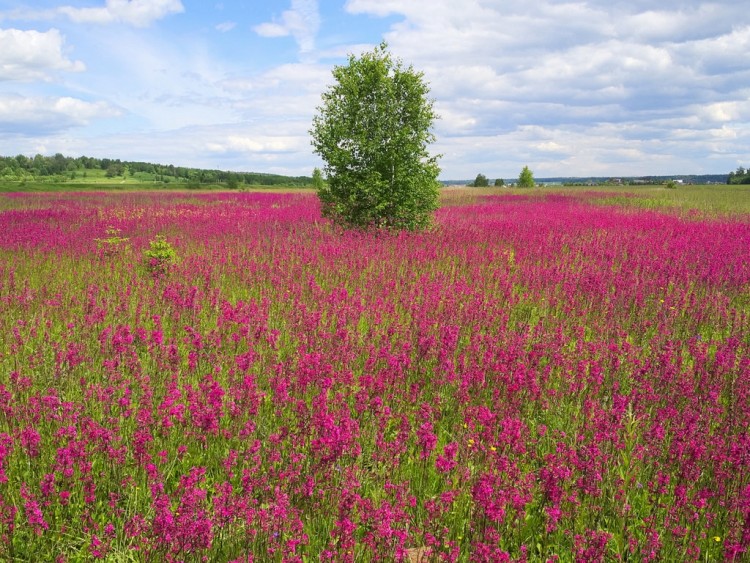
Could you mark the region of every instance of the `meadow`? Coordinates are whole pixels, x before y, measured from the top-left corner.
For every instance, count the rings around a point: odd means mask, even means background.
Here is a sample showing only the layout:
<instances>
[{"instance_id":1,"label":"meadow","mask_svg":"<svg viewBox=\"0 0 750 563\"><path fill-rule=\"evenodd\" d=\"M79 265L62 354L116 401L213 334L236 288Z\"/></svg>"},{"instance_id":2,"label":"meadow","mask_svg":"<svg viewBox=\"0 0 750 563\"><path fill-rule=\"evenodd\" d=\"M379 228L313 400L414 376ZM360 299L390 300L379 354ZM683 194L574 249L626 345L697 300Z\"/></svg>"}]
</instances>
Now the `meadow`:
<instances>
[{"instance_id":1,"label":"meadow","mask_svg":"<svg viewBox=\"0 0 750 563\"><path fill-rule=\"evenodd\" d=\"M750 221L745 188L711 193L613 190L453 191L446 195L432 231L420 233L345 233L321 218L316 197L308 193L205 193L177 192L0 194L0 561L174 561L743 561L750 557Z\"/></svg>"}]
</instances>

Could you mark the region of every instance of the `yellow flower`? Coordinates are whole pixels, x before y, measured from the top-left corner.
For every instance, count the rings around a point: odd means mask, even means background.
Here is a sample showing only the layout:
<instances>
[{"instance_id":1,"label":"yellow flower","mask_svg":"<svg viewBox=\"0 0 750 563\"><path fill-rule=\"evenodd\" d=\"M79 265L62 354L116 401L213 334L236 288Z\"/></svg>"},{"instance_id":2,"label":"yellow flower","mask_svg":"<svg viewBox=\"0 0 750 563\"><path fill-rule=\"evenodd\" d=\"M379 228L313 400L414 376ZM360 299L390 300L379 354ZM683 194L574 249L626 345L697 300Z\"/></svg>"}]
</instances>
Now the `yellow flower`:
<instances>
[{"instance_id":1,"label":"yellow flower","mask_svg":"<svg viewBox=\"0 0 750 563\"><path fill-rule=\"evenodd\" d=\"M468 442L469 447L473 447L475 443L475 440L473 439L469 439Z\"/></svg>"},{"instance_id":2,"label":"yellow flower","mask_svg":"<svg viewBox=\"0 0 750 563\"><path fill-rule=\"evenodd\" d=\"M714 536L713 539L716 542L720 542L722 538L719 536Z\"/></svg>"},{"instance_id":3,"label":"yellow flower","mask_svg":"<svg viewBox=\"0 0 750 563\"><path fill-rule=\"evenodd\" d=\"M490 446L490 450L494 452L498 450L497 449L495 446Z\"/></svg>"}]
</instances>

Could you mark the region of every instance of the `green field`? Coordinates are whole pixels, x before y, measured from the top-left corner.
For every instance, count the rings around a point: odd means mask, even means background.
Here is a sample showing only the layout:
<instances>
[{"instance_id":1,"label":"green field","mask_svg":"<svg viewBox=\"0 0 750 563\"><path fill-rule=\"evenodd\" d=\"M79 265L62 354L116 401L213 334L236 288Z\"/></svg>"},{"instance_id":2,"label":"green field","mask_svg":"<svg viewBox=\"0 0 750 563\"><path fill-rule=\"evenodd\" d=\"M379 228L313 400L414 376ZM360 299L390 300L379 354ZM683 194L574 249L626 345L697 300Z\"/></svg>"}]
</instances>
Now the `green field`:
<instances>
[{"instance_id":1,"label":"green field","mask_svg":"<svg viewBox=\"0 0 750 563\"><path fill-rule=\"evenodd\" d=\"M36 155L32 158L21 155L10 157L0 156L0 192L63 191L157 189L188 189L192 190L247 189L257 186L264 187L288 186L300 187L311 186L312 178L304 176L294 177L268 173L221 171L178 166L85 157L73 158L57 154L53 156Z\"/></svg>"},{"instance_id":2,"label":"green field","mask_svg":"<svg viewBox=\"0 0 750 563\"><path fill-rule=\"evenodd\" d=\"M516 188L463 188L447 187L443 189L443 201L448 204L476 202L486 195L503 195L544 196L555 193L563 195L579 197L595 201L601 204L659 210L692 211L702 216L715 214L738 215L750 213L750 185L735 185L716 184L712 185L685 185L672 190L660 185L625 186L565 187L558 186L538 187L532 189ZM124 178L108 178L104 170L89 170L86 178L78 177L73 180L48 179L19 182L0 181L0 193L21 192L39 192L112 191L141 191L164 190L208 191L227 190L226 184L199 184L189 185L185 182L169 182L153 181L153 175L140 173ZM304 192L312 189L284 186L243 185L237 191L272 191L277 192L296 191Z\"/></svg>"},{"instance_id":3,"label":"green field","mask_svg":"<svg viewBox=\"0 0 750 563\"><path fill-rule=\"evenodd\" d=\"M668 189L660 185L626 186L564 187L559 186L537 187L532 189L514 188L447 188L443 191L454 201L478 201L483 195L536 195L540 197L550 194L558 194L583 198L600 204L658 210L693 211L701 215L740 215L750 213L750 185L736 185L715 184L711 185L688 185L680 186L676 189Z\"/></svg>"}]
</instances>

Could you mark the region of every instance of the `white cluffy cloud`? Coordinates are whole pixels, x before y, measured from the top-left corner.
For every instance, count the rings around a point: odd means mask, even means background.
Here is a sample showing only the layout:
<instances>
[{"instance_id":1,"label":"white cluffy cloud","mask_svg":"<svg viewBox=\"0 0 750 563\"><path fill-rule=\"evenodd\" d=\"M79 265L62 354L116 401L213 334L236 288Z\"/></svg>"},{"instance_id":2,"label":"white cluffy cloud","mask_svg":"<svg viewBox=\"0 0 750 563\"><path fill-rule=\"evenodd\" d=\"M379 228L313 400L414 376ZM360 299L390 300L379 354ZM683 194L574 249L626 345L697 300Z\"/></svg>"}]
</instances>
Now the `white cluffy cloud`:
<instances>
[{"instance_id":1,"label":"white cluffy cloud","mask_svg":"<svg viewBox=\"0 0 750 563\"><path fill-rule=\"evenodd\" d=\"M750 116L747 99L750 88L750 17L744 4L695 0L663 0L655 10L652 2L616 0L466 0L462 3L434 0L347 0L344 10L352 15L391 18L384 36L393 52L424 72L443 119L436 124L443 165L450 177L472 177L480 170L507 174L524 162L539 172L553 172L560 175L674 173L679 170L714 171L730 166L733 158L746 159L747 150L742 148Z\"/></svg>"},{"instance_id":2,"label":"white cluffy cloud","mask_svg":"<svg viewBox=\"0 0 750 563\"><path fill-rule=\"evenodd\" d=\"M70 6L58 7L57 12L65 15L75 22L80 23L93 23L98 24L123 23L139 27L146 27L155 21L169 15L183 12L184 8L180 0L106 0L104 7L78 8Z\"/></svg>"},{"instance_id":3,"label":"white cluffy cloud","mask_svg":"<svg viewBox=\"0 0 750 563\"><path fill-rule=\"evenodd\" d=\"M294 37L302 53L308 53L314 50L315 44L315 39L319 30L321 21L317 0L292 0L291 8L283 12L279 21L267 22L254 27L254 31L264 37L285 37L290 35Z\"/></svg>"},{"instance_id":4,"label":"white cluffy cloud","mask_svg":"<svg viewBox=\"0 0 750 563\"><path fill-rule=\"evenodd\" d=\"M490 177L515 177L525 164L539 177L602 175L610 176L721 172L748 165L750 135L750 14L743 2L715 0L355 0L325 3L318 0L287 0L264 3L266 16L256 16L261 2L189 3L178 0L0 0L0 29L0 41L0 155L37 150L170 163L212 168L306 174L320 162L311 150L308 130L323 93L332 80L331 67L386 40L393 55L423 73L440 118L435 125L437 141L431 152L440 154L443 179L472 179L480 172ZM257 36L249 42L236 31L248 25ZM34 23L51 21L59 30L35 27ZM103 24L118 24L117 34ZM168 16L184 11L178 22ZM284 42L257 38L285 37Z\"/></svg>"},{"instance_id":5,"label":"white cluffy cloud","mask_svg":"<svg viewBox=\"0 0 750 563\"><path fill-rule=\"evenodd\" d=\"M207 143L206 148L212 152L225 153L281 153L297 151L301 149L305 144L306 139L300 139L299 137L287 136L270 137L266 136L260 138L240 135L230 135L225 139Z\"/></svg>"},{"instance_id":6,"label":"white cluffy cloud","mask_svg":"<svg viewBox=\"0 0 750 563\"><path fill-rule=\"evenodd\" d=\"M26 31L15 29L0 29L0 80L25 81L48 80L51 72L58 71L79 72L85 70L84 64L80 61L72 61L65 56L63 49L65 40L62 34L57 29L52 29L46 32L41 32L33 30Z\"/></svg>"},{"instance_id":7,"label":"white cluffy cloud","mask_svg":"<svg viewBox=\"0 0 750 563\"><path fill-rule=\"evenodd\" d=\"M60 131L71 127L88 125L92 120L117 116L121 114L120 110L105 102L90 102L70 97L27 97L15 95L0 95L0 131L7 134L21 133L26 135L30 133L41 134Z\"/></svg>"}]
</instances>

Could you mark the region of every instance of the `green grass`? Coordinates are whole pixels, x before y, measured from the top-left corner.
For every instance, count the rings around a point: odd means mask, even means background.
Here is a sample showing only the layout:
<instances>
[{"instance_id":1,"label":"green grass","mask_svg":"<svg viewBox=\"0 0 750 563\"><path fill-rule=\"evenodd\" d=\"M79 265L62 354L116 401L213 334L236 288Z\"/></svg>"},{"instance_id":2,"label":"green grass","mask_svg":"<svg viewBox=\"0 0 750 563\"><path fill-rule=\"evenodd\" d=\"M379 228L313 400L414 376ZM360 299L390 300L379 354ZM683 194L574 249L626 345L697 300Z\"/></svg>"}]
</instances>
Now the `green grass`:
<instances>
[{"instance_id":1,"label":"green grass","mask_svg":"<svg viewBox=\"0 0 750 563\"><path fill-rule=\"evenodd\" d=\"M750 185L735 185L715 184L713 185L681 185L674 189L668 189L664 186L658 185L628 186L597 186L589 187L547 186L528 189L518 188L464 188L444 190L444 198L455 204L462 204L485 195L509 195L544 196L550 194L561 194L578 196L599 204L631 208L665 210L673 210L677 212L697 212L700 216L725 215L745 215L750 213Z\"/></svg>"},{"instance_id":2,"label":"green grass","mask_svg":"<svg viewBox=\"0 0 750 563\"><path fill-rule=\"evenodd\" d=\"M165 176L162 182L159 175L143 172L127 173L123 176L108 177L105 170L91 169L84 171L77 171L72 175L68 173L22 180L9 180L0 178L0 193L19 192L49 192L110 191L186 190L195 191L215 191L219 190L236 191L247 191L266 190L271 191L310 190L311 188L292 187L280 185L257 185L241 184L235 189L229 189L226 183L216 182L207 182L201 183L194 180Z\"/></svg>"},{"instance_id":3,"label":"green grass","mask_svg":"<svg viewBox=\"0 0 750 563\"><path fill-rule=\"evenodd\" d=\"M680 211L696 211L703 215L741 215L750 213L750 185L688 185L680 186L676 189L668 189L662 186L631 187L601 190L607 193L612 193L614 197L601 198L601 202L606 204L651 209L672 209ZM620 193L629 194L622 197L617 197Z\"/></svg>"}]
</instances>

